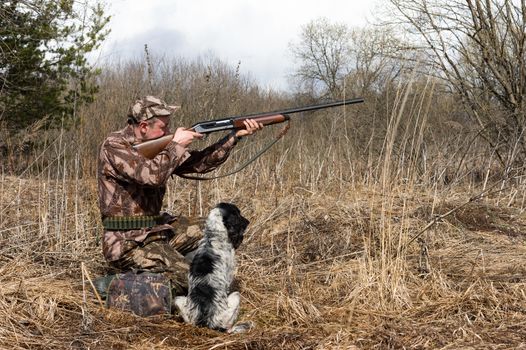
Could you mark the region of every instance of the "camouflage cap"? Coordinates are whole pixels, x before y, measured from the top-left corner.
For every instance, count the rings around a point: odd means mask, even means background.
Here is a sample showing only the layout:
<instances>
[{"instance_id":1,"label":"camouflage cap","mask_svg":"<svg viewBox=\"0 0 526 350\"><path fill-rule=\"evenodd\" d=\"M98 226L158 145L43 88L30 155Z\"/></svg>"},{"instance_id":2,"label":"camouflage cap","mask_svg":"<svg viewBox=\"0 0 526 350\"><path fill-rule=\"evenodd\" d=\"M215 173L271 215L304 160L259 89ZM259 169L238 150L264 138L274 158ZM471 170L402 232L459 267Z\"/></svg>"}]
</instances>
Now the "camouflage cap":
<instances>
[{"instance_id":1,"label":"camouflage cap","mask_svg":"<svg viewBox=\"0 0 526 350\"><path fill-rule=\"evenodd\" d=\"M162 100L156 97L152 96L147 96L135 101L130 107L128 113L128 117L132 119L136 122L144 121L154 117L169 116L179 109L181 106L173 105L168 105Z\"/></svg>"}]
</instances>

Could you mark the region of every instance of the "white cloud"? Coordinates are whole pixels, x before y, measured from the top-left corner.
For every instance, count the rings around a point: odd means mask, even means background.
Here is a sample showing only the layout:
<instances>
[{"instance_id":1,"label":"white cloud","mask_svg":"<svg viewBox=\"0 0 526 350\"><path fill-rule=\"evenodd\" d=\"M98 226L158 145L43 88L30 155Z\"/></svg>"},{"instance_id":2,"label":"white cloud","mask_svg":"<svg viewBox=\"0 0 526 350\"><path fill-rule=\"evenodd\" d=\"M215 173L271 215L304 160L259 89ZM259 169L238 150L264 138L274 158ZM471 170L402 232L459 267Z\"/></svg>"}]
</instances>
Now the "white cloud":
<instances>
[{"instance_id":1,"label":"white cloud","mask_svg":"<svg viewBox=\"0 0 526 350\"><path fill-rule=\"evenodd\" d=\"M286 88L286 76L292 65L288 51L288 44L299 37L301 26L318 17L326 17L331 21L344 23L351 27L364 25L373 5L371 1L341 0L262 0L214 0L113 0L107 12L113 16L110 25L112 31L100 54L102 58L113 58L140 57L144 51L144 44L147 44L153 53L191 58L211 52L224 61L234 65L240 60L242 72L248 72L262 84L276 88Z\"/></svg>"}]
</instances>

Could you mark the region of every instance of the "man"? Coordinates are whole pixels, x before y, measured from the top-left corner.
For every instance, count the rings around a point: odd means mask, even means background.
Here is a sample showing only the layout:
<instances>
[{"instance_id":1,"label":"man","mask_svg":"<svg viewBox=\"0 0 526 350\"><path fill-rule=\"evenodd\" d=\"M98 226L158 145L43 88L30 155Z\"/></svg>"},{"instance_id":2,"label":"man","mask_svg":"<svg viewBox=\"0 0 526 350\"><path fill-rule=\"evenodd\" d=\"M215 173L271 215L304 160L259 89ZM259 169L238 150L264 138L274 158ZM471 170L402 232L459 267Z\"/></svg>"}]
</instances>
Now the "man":
<instances>
[{"instance_id":1,"label":"man","mask_svg":"<svg viewBox=\"0 0 526 350\"><path fill-rule=\"evenodd\" d=\"M188 150L195 139L201 139L203 135L181 127L177 128L169 145L152 159L145 158L134 149L133 145L169 134L171 116L178 110L180 106L168 105L158 97L148 96L136 101L130 108L128 114L128 126L121 130L110 134L102 144L98 162L98 178L99 204L104 227L103 246L103 253L110 266L120 271L138 270L163 273L168 275L177 294L185 294L187 287L187 277L189 266L184 256L196 248L201 235L187 235L184 229L177 229L178 225L177 218L160 212L167 182L170 176L191 173L204 173L214 170L227 159L231 150L242 136L254 134L264 126L252 120L245 121L245 129L234 131L214 144L200 151Z\"/></svg>"}]
</instances>

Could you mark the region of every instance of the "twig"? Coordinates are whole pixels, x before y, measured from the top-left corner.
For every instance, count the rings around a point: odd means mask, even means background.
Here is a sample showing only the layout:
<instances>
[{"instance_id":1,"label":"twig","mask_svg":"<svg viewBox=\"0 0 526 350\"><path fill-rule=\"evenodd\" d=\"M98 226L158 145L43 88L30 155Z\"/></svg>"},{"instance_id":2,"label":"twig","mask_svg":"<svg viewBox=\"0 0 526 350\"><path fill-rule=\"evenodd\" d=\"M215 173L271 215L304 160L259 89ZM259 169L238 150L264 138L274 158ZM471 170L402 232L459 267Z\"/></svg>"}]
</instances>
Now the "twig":
<instances>
[{"instance_id":1,"label":"twig","mask_svg":"<svg viewBox=\"0 0 526 350\"><path fill-rule=\"evenodd\" d=\"M226 346L228 345L236 342L236 340L230 340L232 341L228 341L218 344L217 344L209 348L209 350L212 350L222 346Z\"/></svg>"},{"instance_id":2,"label":"twig","mask_svg":"<svg viewBox=\"0 0 526 350\"><path fill-rule=\"evenodd\" d=\"M148 77L149 89L149 93L153 93L153 71L150 56L147 44L145 44L144 47L146 59L147 69Z\"/></svg>"},{"instance_id":3,"label":"twig","mask_svg":"<svg viewBox=\"0 0 526 350\"><path fill-rule=\"evenodd\" d=\"M90 277L90 276L83 262L81 262L81 269L84 277L85 276L87 278L92 288L95 295L96 296L101 307L104 307L104 305L100 296Z\"/></svg>"}]
</instances>

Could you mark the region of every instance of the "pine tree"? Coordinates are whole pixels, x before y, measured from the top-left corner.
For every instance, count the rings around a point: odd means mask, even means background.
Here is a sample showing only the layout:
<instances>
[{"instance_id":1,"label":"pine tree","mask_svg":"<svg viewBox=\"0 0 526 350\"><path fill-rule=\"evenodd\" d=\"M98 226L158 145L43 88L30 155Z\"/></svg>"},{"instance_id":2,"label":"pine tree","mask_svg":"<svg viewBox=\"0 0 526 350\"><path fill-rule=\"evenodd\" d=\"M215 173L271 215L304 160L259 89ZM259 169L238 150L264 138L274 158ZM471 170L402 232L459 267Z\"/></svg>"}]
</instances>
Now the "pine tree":
<instances>
[{"instance_id":1,"label":"pine tree","mask_svg":"<svg viewBox=\"0 0 526 350\"><path fill-rule=\"evenodd\" d=\"M110 18L104 15L103 6L99 2L81 5L76 0L15 0L0 2L0 122L11 129L21 129L43 118L47 118L51 124L61 119L72 120L75 105L92 101L97 90L93 77L97 72L87 61L87 54L97 48L109 32L104 29Z\"/></svg>"}]
</instances>

